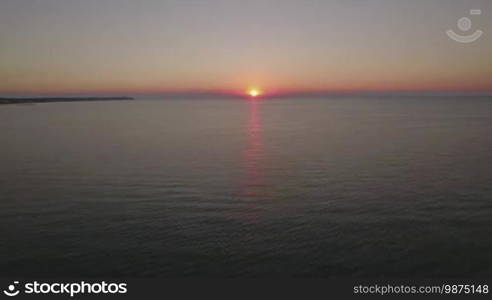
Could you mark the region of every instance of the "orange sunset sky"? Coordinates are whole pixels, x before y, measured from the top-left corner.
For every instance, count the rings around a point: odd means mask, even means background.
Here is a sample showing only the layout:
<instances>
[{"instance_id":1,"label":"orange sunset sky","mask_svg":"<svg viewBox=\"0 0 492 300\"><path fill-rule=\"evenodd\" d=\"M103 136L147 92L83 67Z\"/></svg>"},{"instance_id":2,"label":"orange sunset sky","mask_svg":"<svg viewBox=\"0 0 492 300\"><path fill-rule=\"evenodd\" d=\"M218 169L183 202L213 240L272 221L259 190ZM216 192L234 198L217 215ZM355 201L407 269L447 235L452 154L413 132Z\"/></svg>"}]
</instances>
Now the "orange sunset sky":
<instances>
[{"instance_id":1,"label":"orange sunset sky","mask_svg":"<svg viewBox=\"0 0 492 300\"><path fill-rule=\"evenodd\" d=\"M254 87L268 93L281 93L311 91L422 91L492 91L492 1L403 1L385 0L363 1L356 0L336 1L251 0L169 1L145 0L31 1L1 0L0 5L0 37L2 48L0 55L0 95L30 93L159 93L196 91L238 93ZM444 34L447 29L457 30L456 20L468 15L471 8L482 9L483 15L470 17L473 21L472 30L484 30L483 38L472 44L463 44L452 41Z\"/></svg>"}]
</instances>

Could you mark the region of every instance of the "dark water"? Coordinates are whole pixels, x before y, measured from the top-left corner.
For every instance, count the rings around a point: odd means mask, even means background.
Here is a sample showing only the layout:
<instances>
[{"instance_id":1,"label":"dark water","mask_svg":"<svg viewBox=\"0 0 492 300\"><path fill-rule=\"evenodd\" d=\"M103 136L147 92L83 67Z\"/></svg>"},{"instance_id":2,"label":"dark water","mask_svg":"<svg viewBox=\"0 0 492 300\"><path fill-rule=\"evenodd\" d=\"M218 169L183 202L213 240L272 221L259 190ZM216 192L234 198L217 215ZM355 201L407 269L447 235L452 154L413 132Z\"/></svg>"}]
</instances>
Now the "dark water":
<instances>
[{"instance_id":1,"label":"dark water","mask_svg":"<svg viewBox=\"0 0 492 300\"><path fill-rule=\"evenodd\" d=\"M63 103L0 107L0 192L0 269L3 276L252 276L394 277L475 277L492 276L492 98L371 98L345 99L223 100L205 100Z\"/></svg>"}]
</instances>

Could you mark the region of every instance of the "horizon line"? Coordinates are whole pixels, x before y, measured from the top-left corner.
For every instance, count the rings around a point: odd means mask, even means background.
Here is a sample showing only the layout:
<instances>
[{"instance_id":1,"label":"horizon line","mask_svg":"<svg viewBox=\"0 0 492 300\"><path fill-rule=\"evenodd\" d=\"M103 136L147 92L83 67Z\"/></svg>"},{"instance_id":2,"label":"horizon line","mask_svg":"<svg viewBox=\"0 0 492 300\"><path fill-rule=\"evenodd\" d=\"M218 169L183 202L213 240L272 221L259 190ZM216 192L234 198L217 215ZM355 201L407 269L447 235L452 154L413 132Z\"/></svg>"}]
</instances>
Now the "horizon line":
<instances>
[{"instance_id":1,"label":"horizon line","mask_svg":"<svg viewBox=\"0 0 492 300\"><path fill-rule=\"evenodd\" d=\"M156 97L165 98L244 98L249 96L244 92L194 90L189 91L181 91L143 92L131 91L123 92L107 91L53 92L4 92L0 91L0 97L16 97L20 98L25 97L58 97L81 96L94 96L147 97L152 98ZM305 98L340 96L492 96L492 90L371 90L349 91L327 91L319 90L317 91L300 91L278 92L265 92L259 97L264 98L288 98L292 97Z\"/></svg>"}]
</instances>

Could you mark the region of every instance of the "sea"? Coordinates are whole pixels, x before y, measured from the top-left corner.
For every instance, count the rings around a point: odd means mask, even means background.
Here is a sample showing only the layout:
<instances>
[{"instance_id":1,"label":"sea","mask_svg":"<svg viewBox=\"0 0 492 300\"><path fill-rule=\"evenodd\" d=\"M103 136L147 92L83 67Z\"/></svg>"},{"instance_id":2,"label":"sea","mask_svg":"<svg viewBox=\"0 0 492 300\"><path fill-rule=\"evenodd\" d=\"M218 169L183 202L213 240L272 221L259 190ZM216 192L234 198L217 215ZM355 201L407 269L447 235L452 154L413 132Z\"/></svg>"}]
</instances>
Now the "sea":
<instances>
[{"instance_id":1,"label":"sea","mask_svg":"<svg viewBox=\"0 0 492 300\"><path fill-rule=\"evenodd\" d=\"M210 277L431 278L492 277L492 97L440 97L346 96L331 97L268 99L137 99L133 101L109 101L0 106L0 274L4 277Z\"/></svg>"}]
</instances>

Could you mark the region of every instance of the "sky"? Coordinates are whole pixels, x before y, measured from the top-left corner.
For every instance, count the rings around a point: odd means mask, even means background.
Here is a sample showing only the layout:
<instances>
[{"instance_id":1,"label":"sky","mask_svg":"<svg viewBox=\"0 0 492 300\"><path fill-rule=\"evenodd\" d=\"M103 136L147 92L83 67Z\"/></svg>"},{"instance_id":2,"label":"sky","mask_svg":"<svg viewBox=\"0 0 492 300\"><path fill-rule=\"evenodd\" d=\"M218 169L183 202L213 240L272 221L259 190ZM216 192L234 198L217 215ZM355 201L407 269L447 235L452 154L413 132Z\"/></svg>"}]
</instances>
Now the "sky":
<instances>
[{"instance_id":1,"label":"sky","mask_svg":"<svg viewBox=\"0 0 492 300\"><path fill-rule=\"evenodd\" d=\"M492 91L492 1L484 0L220 0L0 0L0 95L18 94L77 93L114 93L118 94L202 92L239 93L253 87L268 93L352 91ZM468 44L454 42L444 33L450 29L462 34L468 34L480 29L485 33L479 40ZM459 30L456 23L462 16L472 19L472 28L467 33ZM470 9L482 9L482 16L470 16Z\"/></svg>"}]
</instances>

